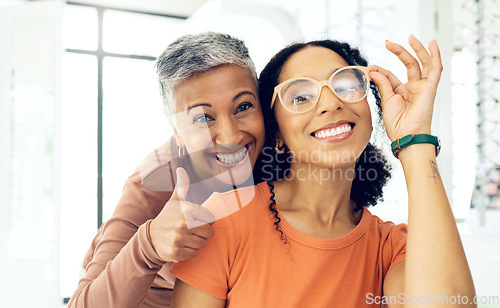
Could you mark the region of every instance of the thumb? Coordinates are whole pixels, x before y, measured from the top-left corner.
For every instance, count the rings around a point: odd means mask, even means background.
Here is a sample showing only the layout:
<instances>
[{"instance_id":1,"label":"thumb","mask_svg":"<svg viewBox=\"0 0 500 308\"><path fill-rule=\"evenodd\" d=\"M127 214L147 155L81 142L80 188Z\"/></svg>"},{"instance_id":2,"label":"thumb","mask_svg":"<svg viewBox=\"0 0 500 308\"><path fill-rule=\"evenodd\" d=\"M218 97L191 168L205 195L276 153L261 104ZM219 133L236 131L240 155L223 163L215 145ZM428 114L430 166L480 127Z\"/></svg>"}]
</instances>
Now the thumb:
<instances>
[{"instance_id":1,"label":"thumb","mask_svg":"<svg viewBox=\"0 0 500 308\"><path fill-rule=\"evenodd\" d=\"M187 193L189 189L190 181L188 176L187 173L184 168L180 167L176 169L176 174L177 180L176 185L174 191L174 197L176 197L180 200L185 200L186 198Z\"/></svg>"},{"instance_id":2,"label":"thumb","mask_svg":"<svg viewBox=\"0 0 500 308\"><path fill-rule=\"evenodd\" d=\"M182 203L182 208L188 229L194 228L206 224L210 224L214 223L216 219L212 213L207 209L203 207L196 204L189 203L185 202L187 203Z\"/></svg>"},{"instance_id":3,"label":"thumb","mask_svg":"<svg viewBox=\"0 0 500 308\"><path fill-rule=\"evenodd\" d=\"M370 77L373 82L374 82L378 89L381 97L382 102L386 102L389 98L395 95L393 87L388 79L382 74L378 72L372 71L370 73Z\"/></svg>"}]
</instances>

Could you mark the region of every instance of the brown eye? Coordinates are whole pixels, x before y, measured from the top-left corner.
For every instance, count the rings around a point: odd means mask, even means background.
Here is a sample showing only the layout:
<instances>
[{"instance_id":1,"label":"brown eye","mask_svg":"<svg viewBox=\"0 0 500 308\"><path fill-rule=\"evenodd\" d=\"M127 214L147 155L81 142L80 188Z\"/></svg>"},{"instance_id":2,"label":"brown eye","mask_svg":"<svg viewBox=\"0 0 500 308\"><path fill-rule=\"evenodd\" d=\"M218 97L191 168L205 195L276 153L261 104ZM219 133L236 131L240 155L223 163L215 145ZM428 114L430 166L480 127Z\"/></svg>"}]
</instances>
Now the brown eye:
<instances>
[{"instance_id":1,"label":"brown eye","mask_svg":"<svg viewBox=\"0 0 500 308\"><path fill-rule=\"evenodd\" d=\"M244 103L238 106L237 111L238 112L242 112L247 110L253 107L253 104L249 103L249 102L245 103Z\"/></svg>"},{"instance_id":2,"label":"brown eye","mask_svg":"<svg viewBox=\"0 0 500 308\"><path fill-rule=\"evenodd\" d=\"M213 120L213 119L210 115L206 114L202 114L195 116L193 119L193 123L205 123Z\"/></svg>"}]
</instances>

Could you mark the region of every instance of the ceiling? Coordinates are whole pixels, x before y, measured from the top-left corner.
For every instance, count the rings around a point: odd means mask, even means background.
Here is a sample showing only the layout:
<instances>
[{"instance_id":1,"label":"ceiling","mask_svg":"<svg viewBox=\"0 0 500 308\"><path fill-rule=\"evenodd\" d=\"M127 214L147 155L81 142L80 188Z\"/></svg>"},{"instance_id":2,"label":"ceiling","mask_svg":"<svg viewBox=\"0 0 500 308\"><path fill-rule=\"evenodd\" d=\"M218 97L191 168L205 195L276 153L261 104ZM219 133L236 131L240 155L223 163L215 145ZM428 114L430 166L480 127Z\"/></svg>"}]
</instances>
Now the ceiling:
<instances>
[{"instance_id":1,"label":"ceiling","mask_svg":"<svg viewBox=\"0 0 500 308\"><path fill-rule=\"evenodd\" d=\"M175 15L187 17L189 16L205 3L208 1L206 0L70 0L73 2L97 5L116 8L127 9L138 11L171 15Z\"/></svg>"},{"instance_id":2,"label":"ceiling","mask_svg":"<svg viewBox=\"0 0 500 308\"><path fill-rule=\"evenodd\" d=\"M66 1L62 0L52 0L57 1L77 3L87 4L115 8L138 11L141 12L153 13L186 17L190 16L199 8L209 0L70 0ZM47 0L0 0L0 6L11 5L22 2L33 1L49 1Z\"/></svg>"}]
</instances>

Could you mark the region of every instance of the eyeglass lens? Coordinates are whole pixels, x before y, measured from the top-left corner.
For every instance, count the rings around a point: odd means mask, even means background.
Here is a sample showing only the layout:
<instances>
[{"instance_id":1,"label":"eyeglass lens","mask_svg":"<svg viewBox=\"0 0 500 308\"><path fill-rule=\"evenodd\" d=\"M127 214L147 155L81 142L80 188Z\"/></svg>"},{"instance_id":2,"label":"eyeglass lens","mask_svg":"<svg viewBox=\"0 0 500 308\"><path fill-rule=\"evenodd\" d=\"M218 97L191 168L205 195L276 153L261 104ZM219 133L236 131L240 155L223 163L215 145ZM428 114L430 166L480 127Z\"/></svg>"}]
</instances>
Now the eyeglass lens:
<instances>
[{"instance_id":1,"label":"eyeglass lens","mask_svg":"<svg viewBox=\"0 0 500 308\"><path fill-rule=\"evenodd\" d=\"M364 73L360 70L356 68L348 68L338 72L337 72L329 82L329 86L342 101L347 103L360 101L365 95L367 91L369 83ZM296 112L300 112L308 109L317 102L320 92L320 83L307 79L299 79L294 80L281 89L281 97L285 106L291 111Z\"/></svg>"}]
</instances>

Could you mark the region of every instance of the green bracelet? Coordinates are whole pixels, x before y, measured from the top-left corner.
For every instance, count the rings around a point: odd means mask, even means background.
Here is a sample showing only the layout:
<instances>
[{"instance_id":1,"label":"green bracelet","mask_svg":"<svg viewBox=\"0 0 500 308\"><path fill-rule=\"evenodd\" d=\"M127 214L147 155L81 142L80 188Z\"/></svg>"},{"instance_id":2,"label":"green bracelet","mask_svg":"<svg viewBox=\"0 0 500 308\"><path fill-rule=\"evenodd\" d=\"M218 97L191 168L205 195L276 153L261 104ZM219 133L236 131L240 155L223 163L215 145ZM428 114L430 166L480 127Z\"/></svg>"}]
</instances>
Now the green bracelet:
<instances>
[{"instance_id":1,"label":"green bracelet","mask_svg":"<svg viewBox=\"0 0 500 308\"><path fill-rule=\"evenodd\" d=\"M441 149L441 144L440 139L436 136L431 135L427 134L421 134L413 135L415 134L410 134L394 141L391 144L391 149L395 157L398 158L398 153L404 148L410 145L422 143L430 143L436 146L436 157L438 156Z\"/></svg>"}]
</instances>

